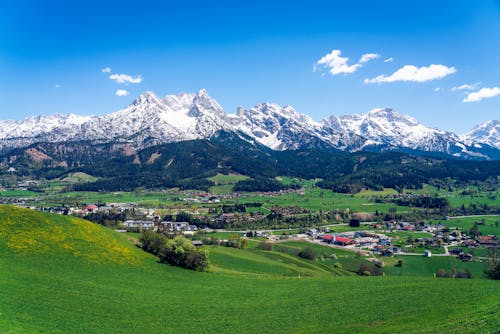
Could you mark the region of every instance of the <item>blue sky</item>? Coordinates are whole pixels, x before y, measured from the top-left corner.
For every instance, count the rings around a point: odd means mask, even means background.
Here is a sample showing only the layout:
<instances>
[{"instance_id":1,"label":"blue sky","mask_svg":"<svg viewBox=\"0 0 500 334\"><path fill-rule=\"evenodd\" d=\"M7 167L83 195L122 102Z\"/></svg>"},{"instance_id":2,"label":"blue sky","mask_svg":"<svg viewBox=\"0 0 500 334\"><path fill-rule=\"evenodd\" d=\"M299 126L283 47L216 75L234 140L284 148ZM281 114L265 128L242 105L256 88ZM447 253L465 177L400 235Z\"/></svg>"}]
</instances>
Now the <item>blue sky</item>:
<instances>
[{"instance_id":1,"label":"blue sky","mask_svg":"<svg viewBox=\"0 0 500 334\"><path fill-rule=\"evenodd\" d=\"M424 124L462 133L479 123L500 117L500 0L464 1L314 1L138 1L16 1L0 1L0 119L22 119L31 115L60 113L65 114L99 115L123 108L142 92L150 90L161 96L205 88L228 112L234 112L237 106L249 107L265 101L291 105L318 120L333 114L340 115L365 112L376 107L390 107L414 117ZM370 54L368 61L360 62L361 56ZM112 72L102 72L108 66Z\"/></svg>"}]
</instances>

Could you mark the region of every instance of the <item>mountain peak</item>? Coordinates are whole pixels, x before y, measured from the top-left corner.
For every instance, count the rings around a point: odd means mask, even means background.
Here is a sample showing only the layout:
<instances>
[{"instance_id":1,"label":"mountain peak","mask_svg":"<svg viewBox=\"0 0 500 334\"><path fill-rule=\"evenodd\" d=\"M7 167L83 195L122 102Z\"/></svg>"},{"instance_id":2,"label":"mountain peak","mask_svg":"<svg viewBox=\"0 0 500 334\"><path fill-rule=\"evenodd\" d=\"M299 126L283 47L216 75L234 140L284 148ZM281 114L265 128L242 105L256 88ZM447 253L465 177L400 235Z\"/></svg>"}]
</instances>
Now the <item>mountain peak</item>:
<instances>
[{"instance_id":1,"label":"mountain peak","mask_svg":"<svg viewBox=\"0 0 500 334\"><path fill-rule=\"evenodd\" d=\"M207 97L209 96L207 90L204 88L200 89L196 94L196 96L207 96Z\"/></svg>"},{"instance_id":2,"label":"mountain peak","mask_svg":"<svg viewBox=\"0 0 500 334\"><path fill-rule=\"evenodd\" d=\"M484 143L496 148L500 148L500 120L491 120L475 126L470 131L465 134L461 136L461 139L468 143Z\"/></svg>"},{"instance_id":3,"label":"mountain peak","mask_svg":"<svg viewBox=\"0 0 500 334\"><path fill-rule=\"evenodd\" d=\"M365 114L366 118L371 119L383 119L391 123L398 123L396 122L404 123L408 125L415 126L420 123L414 118L408 115L400 113L391 108L377 108L371 110Z\"/></svg>"},{"instance_id":4,"label":"mountain peak","mask_svg":"<svg viewBox=\"0 0 500 334\"><path fill-rule=\"evenodd\" d=\"M140 95L134 100L133 105L153 104L163 104L162 100L153 92L151 91L146 91Z\"/></svg>"}]
</instances>

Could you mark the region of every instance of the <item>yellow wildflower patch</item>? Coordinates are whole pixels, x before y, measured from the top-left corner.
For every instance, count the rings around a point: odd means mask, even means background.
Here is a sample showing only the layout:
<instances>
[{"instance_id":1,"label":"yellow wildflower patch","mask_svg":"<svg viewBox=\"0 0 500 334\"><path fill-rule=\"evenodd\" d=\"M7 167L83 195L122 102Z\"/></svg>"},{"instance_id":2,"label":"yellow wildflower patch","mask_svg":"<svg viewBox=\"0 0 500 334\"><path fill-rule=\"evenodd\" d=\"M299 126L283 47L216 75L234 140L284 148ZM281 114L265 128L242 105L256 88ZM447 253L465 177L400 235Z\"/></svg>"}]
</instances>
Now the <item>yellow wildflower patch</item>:
<instances>
[{"instance_id":1,"label":"yellow wildflower patch","mask_svg":"<svg viewBox=\"0 0 500 334\"><path fill-rule=\"evenodd\" d=\"M0 206L0 247L3 243L11 250L16 253L28 255L32 254L69 255L80 257L91 262L100 263L139 264L144 256L139 252L135 252L125 240L121 240L110 231L102 227L79 218L41 213L36 211L10 206Z\"/></svg>"}]
</instances>

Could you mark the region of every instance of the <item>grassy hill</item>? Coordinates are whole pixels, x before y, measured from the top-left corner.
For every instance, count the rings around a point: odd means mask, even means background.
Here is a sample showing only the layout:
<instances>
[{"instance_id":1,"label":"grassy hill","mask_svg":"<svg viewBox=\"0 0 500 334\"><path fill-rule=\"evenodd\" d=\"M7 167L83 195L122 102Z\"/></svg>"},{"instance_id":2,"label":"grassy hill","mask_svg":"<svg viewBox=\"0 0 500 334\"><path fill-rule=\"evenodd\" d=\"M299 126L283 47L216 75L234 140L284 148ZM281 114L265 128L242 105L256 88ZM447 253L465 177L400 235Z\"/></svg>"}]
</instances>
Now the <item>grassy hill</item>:
<instances>
[{"instance_id":1,"label":"grassy hill","mask_svg":"<svg viewBox=\"0 0 500 334\"><path fill-rule=\"evenodd\" d=\"M384 277L334 276L311 262L301 262L284 254L248 252L222 248L211 249L214 264L208 273L194 272L158 263L155 257L145 253L128 241L128 237L75 218L45 214L9 206L0 206L0 333L7 333L214 333L348 333L475 333L492 333L498 330L500 302L499 282L482 279L465 280L437 279L410 276ZM291 269L308 274L297 277Z\"/></svg>"}]
</instances>

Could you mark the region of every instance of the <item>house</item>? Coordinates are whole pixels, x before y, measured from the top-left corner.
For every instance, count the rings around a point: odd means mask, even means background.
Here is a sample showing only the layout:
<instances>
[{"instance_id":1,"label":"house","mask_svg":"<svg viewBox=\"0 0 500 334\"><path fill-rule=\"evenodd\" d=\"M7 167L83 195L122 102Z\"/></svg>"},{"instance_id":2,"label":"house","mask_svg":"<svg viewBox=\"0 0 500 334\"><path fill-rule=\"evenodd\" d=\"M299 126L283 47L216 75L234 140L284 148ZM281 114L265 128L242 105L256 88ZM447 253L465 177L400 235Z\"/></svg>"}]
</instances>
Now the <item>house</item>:
<instances>
[{"instance_id":1,"label":"house","mask_svg":"<svg viewBox=\"0 0 500 334\"><path fill-rule=\"evenodd\" d=\"M384 249L382 250L381 250L380 254L383 256L387 256L392 257L393 255L393 251L390 249Z\"/></svg>"},{"instance_id":2,"label":"house","mask_svg":"<svg viewBox=\"0 0 500 334\"><path fill-rule=\"evenodd\" d=\"M424 257L431 257L432 255L431 251L429 250L425 250L424 253Z\"/></svg>"},{"instance_id":3,"label":"house","mask_svg":"<svg viewBox=\"0 0 500 334\"><path fill-rule=\"evenodd\" d=\"M335 236L334 239L334 243L343 246L345 246L354 244L354 240L350 238L338 236Z\"/></svg>"},{"instance_id":4,"label":"house","mask_svg":"<svg viewBox=\"0 0 500 334\"><path fill-rule=\"evenodd\" d=\"M477 239L479 244L487 246L496 246L498 242L497 241L495 236L493 235L487 235L485 236L478 236L478 238Z\"/></svg>"},{"instance_id":5,"label":"house","mask_svg":"<svg viewBox=\"0 0 500 334\"><path fill-rule=\"evenodd\" d=\"M87 205L85 209L88 212L96 212L98 208L98 206L93 204L89 205Z\"/></svg>"},{"instance_id":6,"label":"house","mask_svg":"<svg viewBox=\"0 0 500 334\"><path fill-rule=\"evenodd\" d=\"M373 246L377 244L378 239L371 237L360 237L355 239L356 244L362 247L368 247Z\"/></svg>"},{"instance_id":7,"label":"house","mask_svg":"<svg viewBox=\"0 0 500 334\"><path fill-rule=\"evenodd\" d=\"M176 222L168 221L164 221L160 223L166 231L186 231L190 230L189 228L190 224L187 222Z\"/></svg>"},{"instance_id":8,"label":"house","mask_svg":"<svg viewBox=\"0 0 500 334\"><path fill-rule=\"evenodd\" d=\"M462 246L465 247L476 247L477 244L475 240L469 239L464 242L462 242Z\"/></svg>"},{"instance_id":9,"label":"house","mask_svg":"<svg viewBox=\"0 0 500 334\"><path fill-rule=\"evenodd\" d=\"M132 220L128 220L123 223L123 225L127 228L133 228L148 229L153 227L154 226L154 222L152 221Z\"/></svg>"},{"instance_id":10,"label":"house","mask_svg":"<svg viewBox=\"0 0 500 334\"><path fill-rule=\"evenodd\" d=\"M309 230L305 233L308 235L312 237L316 237L318 233L318 230L316 229L307 229Z\"/></svg>"},{"instance_id":11,"label":"house","mask_svg":"<svg viewBox=\"0 0 500 334\"><path fill-rule=\"evenodd\" d=\"M389 246L391 245L391 240L389 239L381 239L379 242L380 245Z\"/></svg>"}]
</instances>

